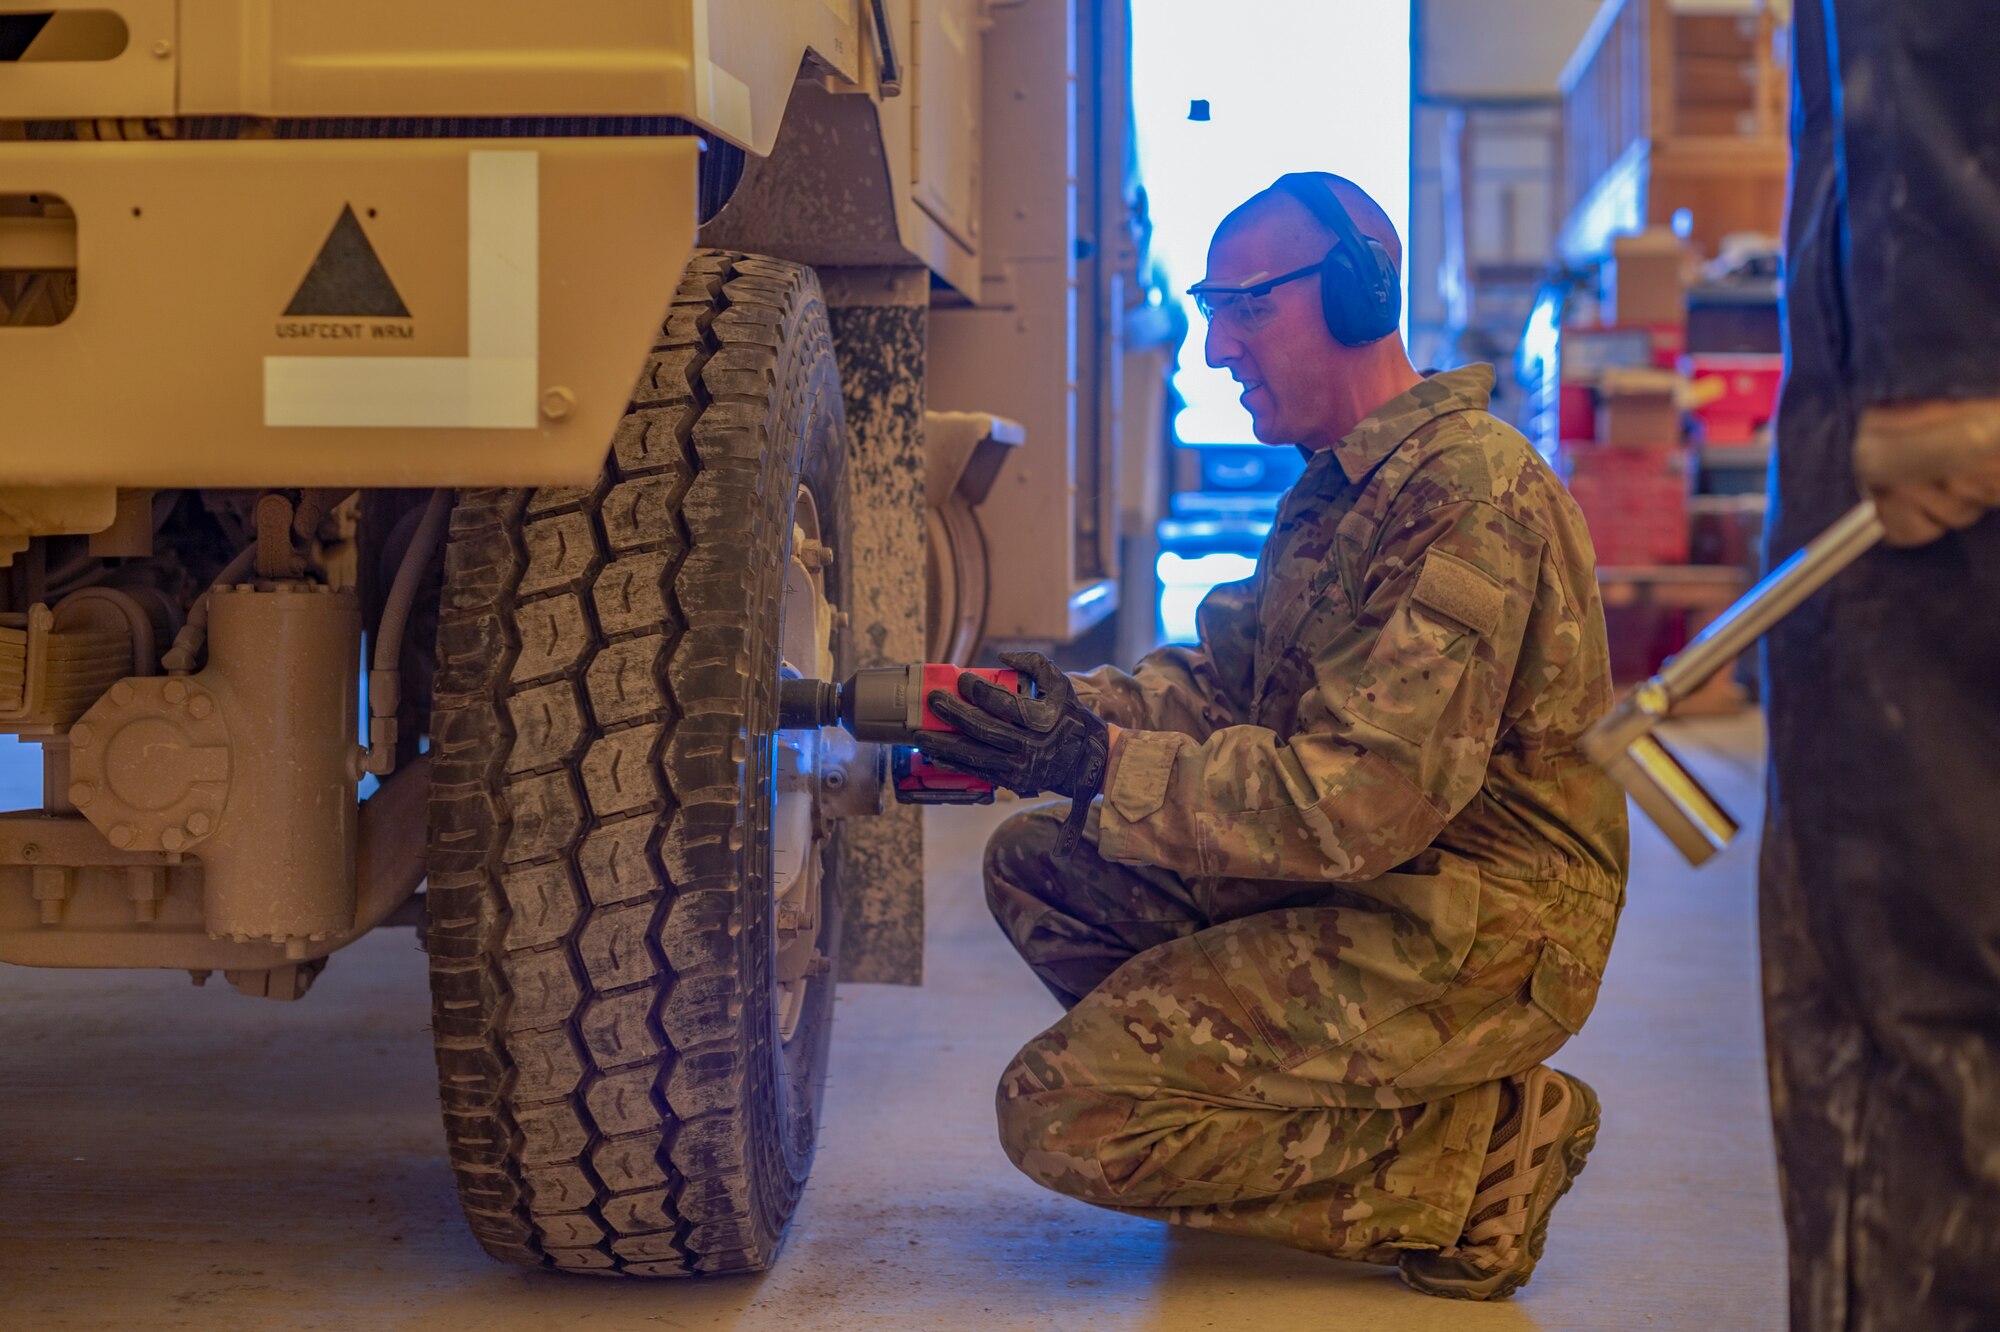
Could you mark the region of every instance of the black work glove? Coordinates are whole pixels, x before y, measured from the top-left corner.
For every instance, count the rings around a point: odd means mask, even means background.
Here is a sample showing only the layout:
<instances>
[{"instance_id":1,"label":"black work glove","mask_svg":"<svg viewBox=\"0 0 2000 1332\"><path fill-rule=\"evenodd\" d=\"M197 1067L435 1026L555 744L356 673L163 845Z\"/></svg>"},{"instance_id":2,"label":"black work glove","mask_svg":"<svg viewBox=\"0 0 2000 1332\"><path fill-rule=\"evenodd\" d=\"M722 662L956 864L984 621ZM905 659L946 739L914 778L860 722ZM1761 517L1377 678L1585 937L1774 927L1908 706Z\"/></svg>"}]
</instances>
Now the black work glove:
<instances>
[{"instance_id":1,"label":"black work glove","mask_svg":"<svg viewBox=\"0 0 2000 1332\"><path fill-rule=\"evenodd\" d=\"M1108 760L1108 726L1079 701L1069 677L1040 652L1001 653L1001 661L1034 681L1040 696L1022 696L968 673L959 675L960 697L935 689L926 700L937 715L958 729L957 733L924 731L917 737L917 748L928 758L1026 797L1051 792L1070 797L1073 805L1058 837L1058 855L1066 857L1075 849L1092 801L1102 788Z\"/></svg>"}]
</instances>

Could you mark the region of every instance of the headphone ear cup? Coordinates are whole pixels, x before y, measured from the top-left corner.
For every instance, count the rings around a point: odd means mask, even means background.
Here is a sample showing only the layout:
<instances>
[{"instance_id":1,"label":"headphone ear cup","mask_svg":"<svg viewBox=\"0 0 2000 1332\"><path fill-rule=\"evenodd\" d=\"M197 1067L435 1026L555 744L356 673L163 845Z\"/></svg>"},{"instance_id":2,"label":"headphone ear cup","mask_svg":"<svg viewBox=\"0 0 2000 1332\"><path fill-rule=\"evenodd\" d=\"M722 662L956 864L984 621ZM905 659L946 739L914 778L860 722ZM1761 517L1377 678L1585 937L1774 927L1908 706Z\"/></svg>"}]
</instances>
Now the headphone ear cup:
<instances>
[{"instance_id":1,"label":"headphone ear cup","mask_svg":"<svg viewBox=\"0 0 2000 1332\"><path fill-rule=\"evenodd\" d=\"M1385 337L1399 328L1402 310L1402 289L1397 270L1386 249L1379 241L1368 238L1366 244L1374 263L1370 284L1370 320L1365 330L1370 341Z\"/></svg>"},{"instance_id":2,"label":"headphone ear cup","mask_svg":"<svg viewBox=\"0 0 2000 1332\"><path fill-rule=\"evenodd\" d=\"M1401 291L1386 249L1371 237L1364 240L1367 253L1364 261L1339 246L1327 254L1322 273L1322 302L1329 333L1345 346L1362 346L1379 340L1400 327Z\"/></svg>"},{"instance_id":3,"label":"headphone ear cup","mask_svg":"<svg viewBox=\"0 0 2000 1332\"><path fill-rule=\"evenodd\" d=\"M1287 173L1274 184L1292 196L1337 235L1340 242L1328 252L1321 266L1322 315L1331 335L1345 346L1361 346L1382 339L1399 328L1402 309L1401 279L1384 244L1362 234L1336 195L1330 177L1313 173Z\"/></svg>"}]
</instances>

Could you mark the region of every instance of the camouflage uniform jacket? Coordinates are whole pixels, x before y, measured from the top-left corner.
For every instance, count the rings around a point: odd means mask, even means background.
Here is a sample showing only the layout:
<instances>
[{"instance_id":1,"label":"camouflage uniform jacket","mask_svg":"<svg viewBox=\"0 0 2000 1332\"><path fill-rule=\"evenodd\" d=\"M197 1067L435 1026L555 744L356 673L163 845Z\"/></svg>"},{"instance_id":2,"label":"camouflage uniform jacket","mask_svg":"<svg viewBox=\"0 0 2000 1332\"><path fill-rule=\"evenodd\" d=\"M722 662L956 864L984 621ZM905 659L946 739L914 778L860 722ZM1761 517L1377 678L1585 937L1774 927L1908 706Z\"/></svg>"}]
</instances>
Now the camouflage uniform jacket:
<instances>
[{"instance_id":1,"label":"camouflage uniform jacket","mask_svg":"<svg viewBox=\"0 0 2000 1332\"><path fill-rule=\"evenodd\" d=\"M1428 874L1442 861L1513 879L1557 880L1621 902L1628 858L1624 799L1581 754L1576 741L1612 701L1603 616L1585 522L1566 490L1520 434L1487 413L1493 370L1480 364L1436 375L1396 398L1311 462L1282 503L1252 579L1215 588L1199 607L1200 646L1156 651L1131 674L1109 668L1078 678L1080 694L1122 733L1105 779L1100 851L1107 859L1235 880L1359 883L1417 860Z\"/></svg>"}]
</instances>

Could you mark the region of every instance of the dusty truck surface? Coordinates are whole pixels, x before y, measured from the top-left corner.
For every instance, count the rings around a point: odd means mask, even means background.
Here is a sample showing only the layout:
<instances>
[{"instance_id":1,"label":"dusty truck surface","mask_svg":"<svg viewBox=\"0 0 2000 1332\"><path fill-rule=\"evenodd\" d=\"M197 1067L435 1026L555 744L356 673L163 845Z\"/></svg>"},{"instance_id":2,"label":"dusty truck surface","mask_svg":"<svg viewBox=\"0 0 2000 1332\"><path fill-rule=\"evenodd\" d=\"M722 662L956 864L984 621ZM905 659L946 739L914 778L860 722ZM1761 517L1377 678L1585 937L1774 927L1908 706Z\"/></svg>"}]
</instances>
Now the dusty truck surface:
<instances>
[{"instance_id":1,"label":"dusty truck surface","mask_svg":"<svg viewBox=\"0 0 2000 1332\"><path fill-rule=\"evenodd\" d=\"M1121 319L1137 296L1123 0L428 0L41 0L0 0L0 729L40 747L43 807L0 815L0 960L34 966L178 969L265 999L299 1000L342 947L378 927L416 926L428 953L444 1138L471 1231L501 1261L638 1277L755 1270L774 1258L811 1165L836 978L916 982L921 971L920 821L884 791L884 755L833 730L777 728L779 682L898 662L966 660L981 641L1065 642L1117 606L1121 438L1157 439L1161 392L1131 392Z\"/></svg>"}]
</instances>

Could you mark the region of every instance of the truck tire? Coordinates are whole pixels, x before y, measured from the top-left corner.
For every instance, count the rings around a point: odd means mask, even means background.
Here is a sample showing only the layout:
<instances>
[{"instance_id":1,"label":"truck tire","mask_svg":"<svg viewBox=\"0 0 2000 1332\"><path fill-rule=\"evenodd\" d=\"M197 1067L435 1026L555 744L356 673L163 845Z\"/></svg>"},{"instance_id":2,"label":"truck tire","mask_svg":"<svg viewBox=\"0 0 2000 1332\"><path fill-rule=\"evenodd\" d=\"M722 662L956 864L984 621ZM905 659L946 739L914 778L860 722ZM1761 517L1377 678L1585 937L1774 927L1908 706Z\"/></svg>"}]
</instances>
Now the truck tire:
<instances>
[{"instance_id":1,"label":"truck tire","mask_svg":"<svg viewBox=\"0 0 2000 1332\"><path fill-rule=\"evenodd\" d=\"M772 1262L809 1172L828 1042L837 923L830 827L810 847L823 869L811 913L773 909L772 760L781 625L799 522L839 514L844 437L839 382L817 280L809 268L761 257L697 250L594 487L462 491L450 521L438 636L427 928L440 1090L449 1151L465 1215L483 1248L505 1262L608 1274L665 1276L757 1270ZM774 997L780 960L810 942L787 990L785 1040ZM816 595L829 625L837 563ZM828 521L811 567L840 545Z\"/></svg>"}]
</instances>

